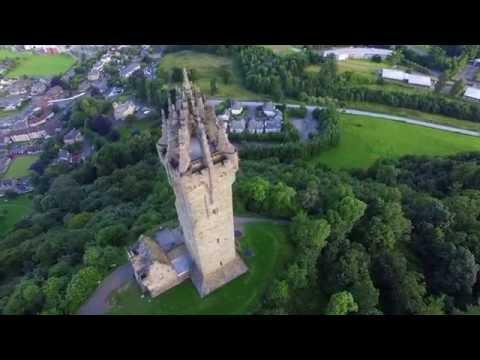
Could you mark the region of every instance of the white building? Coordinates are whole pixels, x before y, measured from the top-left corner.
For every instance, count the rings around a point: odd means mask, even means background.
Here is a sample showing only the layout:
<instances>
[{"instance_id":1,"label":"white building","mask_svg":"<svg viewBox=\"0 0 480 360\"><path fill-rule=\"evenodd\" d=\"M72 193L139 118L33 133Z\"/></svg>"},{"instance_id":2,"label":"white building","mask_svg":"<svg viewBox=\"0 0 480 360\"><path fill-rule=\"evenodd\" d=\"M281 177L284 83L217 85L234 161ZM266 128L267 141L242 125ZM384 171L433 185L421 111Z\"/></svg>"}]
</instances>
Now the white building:
<instances>
[{"instance_id":1,"label":"white building","mask_svg":"<svg viewBox=\"0 0 480 360\"><path fill-rule=\"evenodd\" d=\"M381 78L389 80L404 81L411 85L427 87L432 87L432 80L429 76L414 74L410 74L400 70L392 69L382 69L381 74Z\"/></svg>"},{"instance_id":2,"label":"white building","mask_svg":"<svg viewBox=\"0 0 480 360\"><path fill-rule=\"evenodd\" d=\"M240 102L234 101L231 108L231 114L235 116L237 116L241 114L243 110L243 108Z\"/></svg>"},{"instance_id":3,"label":"white building","mask_svg":"<svg viewBox=\"0 0 480 360\"><path fill-rule=\"evenodd\" d=\"M466 90L464 94L464 97L470 99L480 101L480 89L478 88L470 87L466 87Z\"/></svg>"},{"instance_id":4,"label":"white building","mask_svg":"<svg viewBox=\"0 0 480 360\"><path fill-rule=\"evenodd\" d=\"M354 47L347 47L345 48L338 48L330 50L324 51L323 56L326 57L332 55L339 61L346 60L350 58L355 59L370 59L375 56L380 56L383 60L394 52L392 50L376 48Z\"/></svg>"}]
</instances>

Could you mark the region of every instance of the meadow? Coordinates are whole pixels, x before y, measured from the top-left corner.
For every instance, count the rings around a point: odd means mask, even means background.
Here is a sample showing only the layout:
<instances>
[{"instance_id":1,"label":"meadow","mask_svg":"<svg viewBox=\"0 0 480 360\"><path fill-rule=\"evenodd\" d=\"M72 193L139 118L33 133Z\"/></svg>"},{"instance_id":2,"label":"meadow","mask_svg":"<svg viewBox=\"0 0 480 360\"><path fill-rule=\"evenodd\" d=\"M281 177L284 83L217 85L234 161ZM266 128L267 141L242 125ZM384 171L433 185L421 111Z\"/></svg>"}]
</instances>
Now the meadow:
<instances>
[{"instance_id":1,"label":"meadow","mask_svg":"<svg viewBox=\"0 0 480 360\"><path fill-rule=\"evenodd\" d=\"M220 97L240 99L263 99L266 97L252 92L242 86L240 76L234 68L232 61L230 58L197 52L187 51L179 51L181 52L172 53L165 55L158 68L162 71L170 72L175 67L191 69L195 69L198 78L195 82L207 96L210 96L210 80L216 77L217 81L218 93L213 96ZM231 73L229 84L224 83L221 75L224 68Z\"/></svg>"},{"instance_id":2,"label":"meadow","mask_svg":"<svg viewBox=\"0 0 480 360\"><path fill-rule=\"evenodd\" d=\"M31 211L32 207L32 199L28 195L24 195L13 199L0 198L0 213L6 212L4 217L0 217L0 235L2 235L9 231L12 227Z\"/></svg>"},{"instance_id":3,"label":"meadow","mask_svg":"<svg viewBox=\"0 0 480 360\"><path fill-rule=\"evenodd\" d=\"M406 155L446 155L471 151L480 151L480 139L475 137L447 132L439 130L372 117L342 114L340 119L342 135L340 144L336 147L321 153L310 161L322 163L334 169L342 169L367 168L380 158L396 158Z\"/></svg>"},{"instance_id":4,"label":"meadow","mask_svg":"<svg viewBox=\"0 0 480 360\"><path fill-rule=\"evenodd\" d=\"M6 173L1 177L4 179L20 178L28 175L30 170L30 166L36 161L40 158L36 155L23 155L14 159L11 163Z\"/></svg>"},{"instance_id":5,"label":"meadow","mask_svg":"<svg viewBox=\"0 0 480 360\"><path fill-rule=\"evenodd\" d=\"M152 314L175 315L235 315L248 314L256 309L262 296L273 278L287 261L292 252L291 246L287 239L287 225L278 225L270 223L246 224L244 237L240 241L243 253L247 248L253 252L252 256L244 258L249 268L248 272L202 299L189 279L176 287L153 299L148 296L142 298L138 285L132 281L123 289L113 296L111 314Z\"/></svg>"},{"instance_id":6,"label":"meadow","mask_svg":"<svg viewBox=\"0 0 480 360\"><path fill-rule=\"evenodd\" d=\"M67 54L36 54L29 52L17 52L0 48L0 60L9 58L18 60L18 64L6 74L7 77L16 78L23 76L49 76L60 75L66 72L76 61L73 57Z\"/></svg>"}]
</instances>

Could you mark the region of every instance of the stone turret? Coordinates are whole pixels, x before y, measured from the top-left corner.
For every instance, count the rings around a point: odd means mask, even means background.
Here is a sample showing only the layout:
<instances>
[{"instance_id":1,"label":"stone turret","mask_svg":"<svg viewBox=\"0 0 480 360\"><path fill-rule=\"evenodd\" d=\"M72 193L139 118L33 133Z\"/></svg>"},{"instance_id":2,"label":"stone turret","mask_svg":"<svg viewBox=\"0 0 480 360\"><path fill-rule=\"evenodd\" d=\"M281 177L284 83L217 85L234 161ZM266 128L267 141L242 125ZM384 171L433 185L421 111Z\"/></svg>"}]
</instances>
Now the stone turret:
<instances>
[{"instance_id":1,"label":"stone turret","mask_svg":"<svg viewBox=\"0 0 480 360\"><path fill-rule=\"evenodd\" d=\"M207 104L206 100L199 90L190 83L186 70L184 68L182 88L175 90L174 99L168 99L168 115L162 114L162 136L157 145L158 154L167 174L176 196L176 208L186 245L194 263L191 278L202 297L247 271L245 264L235 251L232 194L232 186L238 166L238 155L236 149L228 140L223 122L218 122L213 107Z\"/></svg>"}]
</instances>

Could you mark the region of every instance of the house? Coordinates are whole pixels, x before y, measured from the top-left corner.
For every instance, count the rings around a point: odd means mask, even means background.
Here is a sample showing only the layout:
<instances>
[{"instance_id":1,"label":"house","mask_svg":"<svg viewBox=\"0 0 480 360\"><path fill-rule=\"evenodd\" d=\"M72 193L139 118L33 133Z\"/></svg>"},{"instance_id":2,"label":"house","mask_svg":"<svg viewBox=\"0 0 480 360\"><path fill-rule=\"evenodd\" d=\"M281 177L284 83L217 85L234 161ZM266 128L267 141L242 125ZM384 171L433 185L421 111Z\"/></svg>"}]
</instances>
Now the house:
<instances>
[{"instance_id":1,"label":"house","mask_svg":"<svg viewBox=\"0 0 480 360\"><path fill-rule=\"evenodd\" d=\"M50 54L54 54L61 53L67 51L67 46L65 45L24 45L24 49L28 51L34 51L46 53Z\"/></svg>"},{"instance_id":2,"label":"house","mask_svg":"<svg viewBox=\"0 0 480 360\"><path fill-rule=\"evenodd\" d=\"M480 101L480 90L479 88L471 87L466 87L466 89L464 95L465 98L472 100Z\"/></svg>"},{"instance_id":3,"label":"house","mask_svg":"<svg viewBox=\"0 0 480 360\"><path fill-rule=\"evenodd\" d=\"M38 116L33 116L28 119L28 126L30 127L34 127L45 124L48 120L52 118L55 114L54 112L51 112L43 116L42 115L37 117Z\"/></svg>"},{"instance_id":4,"label":"house","mask_svg":"<svg viewBox=\"0 0 480 360\"><path fill-rule=\"evenodd\" d=\"M404 71L393 69L382 69L381 72L381 77L384 79L392 80L403 81L406 79L406 74Z\"/></svg>"},{"instance_id":5,"label":"house","mask_svg":"<svg viewBox=\"0 0 480 360\"><path fill-rule=\"evenodd\" d=\"M68 151L65 149L60 149L58 153L57 162L60 162L73 163L73 161L72 154Z\"/></svg>"},{"instance_id":6,"label":"house","mask_svg":"<svg viewBox=\"0 0 480 360\"><path fill-rule=\"evenodd\" d=\"M389 80L401 81L406 82L411 85L426 87L432 87L432 79L428 76L416 74L410 74L405 72L401 70L391 69L381 69L381 78Z\"/></svg>"},{"instance_id":7,"label":"house","mask_svg":"<svg viewBox=\"0 0 480 360\"><path fill-rule=\"evenodd\" d=\"M114 116L116 120L121 120L125 119L128 115L130 115L134 113L136 109L136 107L133 101L129 100L124 103L113 103L114 112Z\"/></svg>"},{"instance_id":8,"label":"house","mask_svg":"<svg viewBox=\"0 0 480 360\"><path fill-rule=\"evenodd\" d=\"M283 120L283 115L281 111L277 111L275 115L275 116L267 118L265 121L265 132L268 133L277 133L281 132L282 128Z\"/></svg>"},{"instance_id":9,"label":"house","mask_svg":"<svg viewBox=\"0 0 480 360\"><path fill-rule=\"evenodd\" d=\"M231 109L231 114L235 116L236 116L240 115L243 111L243 108L240 102L236 101L235 100L232 104Z\"/></svg>"},{"instance_id":10,"label":"house","mask_svg":"<svg viewBox=\"0 0 480 360\"><path fill-rule=\"evenodd\" d=\"M15 110L16 109L21 106L25 99L23 96L17 95L13 95L1 98L0 99L0 109L7 111Z\"/></svg>"},{"instance_id":11,"label":"house","mask_svg":"<svg viewBox=\"0 0 480 360\"><path fill-rule=\"evenodd\" d=\"M323 56L326 57L332 55L339 61L350 59L370 59L374 57L374 56L378 56L384 59L392 54L393 52L392 50L376 48L360 47L346 47L344 48L339 48L328 50L323 52Z\"/></svg>"},{"instance_id":12,"label":"house","mask_svg":"<svg viewBox=\"0 0 480 360\"><path fill-rule=\"evenodd\" d=\"M141 68L141 67L140 63L134 62L121 69L120 74L121 77L127 79L125 78L129 78L133 73Z\"/></svg>"},{"instance_id":13,"label":"house","mask_svg":"<svg viewBox=\"0 0 480 360\"><path fill-rule=\"evenodd\" d=\"M100 71L98 69L94 68L88 73L87 78L90 81L95 81L99 80L100 76Z\"/></svg>"},{"instance_id":14,"label":"house","mask_svg":"<svg viewBox=\"0 0 480 360\"><path fill-rule=\"evenodd\" d=\"M264 132L264 121L252 118L252 119L249 120L248 125L248 132L251 133L259 134Z\"/></svg>"},{"instance_id":15,"label":"house","mask_svg":"<svg viewBox=\"0 0 480 360\"><path fill-rule=\"evenodd\" d=\"M49 89L48 90L44 95L43 100L44 101L48 102L48 101L60 99L65 96L65 92L62 87L57 85Z\"/></svg>"},{"instance_id":16,"label":"house","mask_svg":"<svg viewBox=\"0 0 480 360\"><path fill-rule=\"evenodd\" d=\"M228 122L230 119L230 115L228 111L225 111L225 112L219 115L217 115L217 120L224 122Z\"/></svg>"},{"instance_id":17,"label":"house","mask_svg":"<svg viewBox=\"0 0 480 360\"><path fill-rule=\"evenodd\" d=\"M74 144L78 142L83 142L84 138L81 132L77 129L73 128L63 137L63 140L66 145L70 145Z\"/></svg>"},{"instance_id":18,"label":"house","mask_svg":"<svg viewBox=\"0 0 480 360\"><path fill-rule=\"evenodd\" d=\"M88 81L82 81L79 85L78 87L78 91L82 92L86 92L90 87L90 83L89 85Z\"/></svg>"},{"instance_id":19,"label":"house","mask_svg":"<svg viewBox=\"0 0 480 360\"><path fill-rule=\"evenodd\" d=\"M229 124L229 128L231 133L242 133L244 132L246 127L246 123L245 119L241 118L243 119L238 119L232 120Z\"/></svg>"},{"instance_id":20,"label":"house","mask_svg":"<svg viewBox=\"0 0 480 360\"><path fill-rule=\"evenodd\" d=\"M8 93L11 95L22 95L27 94L32 84L32 81L28 79L22 79L14 82L8 87Z\"/></svg>"},{"instance_id":21,"label":"house","mask_svg":"<svg viewBox=\"0 0 480 360\"><path fill-rule=\"evenodd\" d=\"M32 96L35 96L43 94L47 89L47 88L46 84L42 81L35 81L32 85L30 92L31 97Z\"/></svg>"},{"instance_id":22,"label":"house","mask_svg":"<svg viewBox=\"0 0 480 360\"><path fill-rule=\"evenodd\" d=\"M276 115L277 111L275 108L274 104L272 102L268 102L264 104L262 110L265 116L268 117L272 117Z\"/></svg>"},{"instance_id":23,"label":"house","mask_svg":"<svg viewBox=\"0 0 480 360\"><path fill-rule=\"evenodd\" d=\"M480 67L480 58L476 59L473 60L473 65L477 67Z\"/></svg>"}]
</instances>

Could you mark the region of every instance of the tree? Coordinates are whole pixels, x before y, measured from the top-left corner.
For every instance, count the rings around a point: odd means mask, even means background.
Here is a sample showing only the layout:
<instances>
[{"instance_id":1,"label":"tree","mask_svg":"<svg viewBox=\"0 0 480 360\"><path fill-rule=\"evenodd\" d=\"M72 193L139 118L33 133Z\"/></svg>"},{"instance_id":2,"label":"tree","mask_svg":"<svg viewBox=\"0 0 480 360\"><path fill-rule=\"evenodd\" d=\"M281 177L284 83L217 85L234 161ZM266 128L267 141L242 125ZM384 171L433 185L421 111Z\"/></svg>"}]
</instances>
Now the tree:
<instances>
[{"instance_id":1,"label":"tree","mask_svg":"<svg viewBox=\"0 0 480 360\"><path fill-rule=\"evenodd\" d=\"M460 79L456 81L451 89L450 94L452 96L457 97L462 95L464 91L465 87L465 83L463 79Z\"/></svg>"},{"instance_id":2,"label":"tree","mask_svg":"<svg viewBox=\"0 0 480 360\"><path fill-rule=\"evenodd\" d=\"M53 182L50 189L49 194L54 201L55 206L65 211L69 211L74 212L79 208L80 201L83 195L83 192L79 184L69 175L59 175ZM42 207L46 206L42 200ZM52 205L48 205L49 209Z\"/></svg>"},{"instance_id":3,"label":"tree","mask_svg":"<svg viewBox=\"0 0 480 360\"><path fill-rule=\"evenodd\" d=\"M67 312L71 314L76 312L81 305L87 300L90 295L96 288L100 282L102 277L100 273L95 268L91 267L85 267L72 277L71 281L68 285L66 292L66 296Z\"/></svg>"},{"instance_id":4,"label":"tree","mask_svg":"<svg viewBox=\"0 0 480 360\"><path fill-rule=\"evenodd\" d=\"M171 74L171 78L172 82L182 82L183 80L183 69L179 67L173 67L172 70Z\"/></svg>"},{"instance_id":5,"label":"tree","mask_svg":"<svg viewBox=\"0 0 480 360\"><path fill-rule=\"evenodd\" d=\"M109 246L107 245L116 246L120 246L126 244L128 240L128 231L127 227L123 224L114 225L108 226L100 230L96 235L96 240L99 245L104 246Z\"/></svg>"},{"instance_id":6,"label":"tree","mask_svg":"<svg viewBox=\"0 0 480 360\"><path fill-rule=\"evenodd\" d=\"M363 216L367 206L365 203L351 196L346 196L332 209L328 209L326 216L327 221L331 224L331 234L336 238L340 238L346 236L351 230L357 221Z\"/></svg>"},{"instance_id":7,"label":"tree","mask_svg":"<svg viewBox=\"0 0 480 360\"><path fill-rule=\"evenodd\" d=\"M51 314L63 314L65 309L64 308L65 304L64 303L65 291L68 284L68 280L65 276L63 277L58 277L52 276L43 284L42 289L45 298L44 311L47 311Z\"/></svg>"},{"instance_id":8,"label":"tree","mask_svg":"<svg viewBox=\"0 0 480 360\"><path fill-rule=\"evenodd\" d=\"M215 95L218 91L217 82L216 78L212 78L210 81L210 91L211 95Z\"/></svg>"},{"instance_id":9,"label":"tree","mask_svg":"<svg viewBox=\"0 0 480 360\"><path fill-rule=\"evenodd\" d=\"M286 305L289 299L290 294L290 290L287 281L275 279L273 283L269 293L267 297L269 302L275 307L282 307Z\"/></svg>"},{"instance_id":10,"label":"tree","mask_svg":"<svg viewBox=\"0 0 480 360\"><path fill-rule=\"evenodd\" d=\"M442 72L437 83L435 85L435 92L437 93L441 93L441 92L445 86L448 80L448 77L446 72Z\"/></svg>"},{"instance_id":11,"label":"tree","mask_svg":"<svg viewBox=\"0 0 480 360\"><path fill-rule=\"evenodd\" d=\"M222 66L220 69L220 75L224 83L225 84L229 84L231 79L231 73L228 68L228 66Z\"/></svg>"},{"instance_id":12,"label":"tree","mask_svg":"<svg viewBox=\"0 0 480 360\"><path fill-rule=\"evenodd\" d=\"M331 296L326 309L326 315L346 315L349 313L358 311L358 306L355 302L352 294L347 291L343 291L334 294Z\"/></svg>"},{"instance_id":13,"label":"tree","mask_svg":"<svg viewBox=\"0 0 480 360\"><path fill-rule=\"evenodd\" d=\"M16 287L14 291L11 296L10 296L4 309L4 314L35 314L39 312L41 308L43 300L43 295L40 287L36 283L33 279L23 279Z\"/></svg>"},{"instance_id":14,"label":"tree","mask_svg":"<svg viewBox=\"0 0 480 360\"><path fill-rule=\"evenodd\" d=\"M282 182L280 182L271 187L268 197L269 203L269 208L275 216L280 216L287 217L293 213L296 206L295 201L296 197L296 193L295 189L289 186Z\"/></svg>"}]
</instances>

